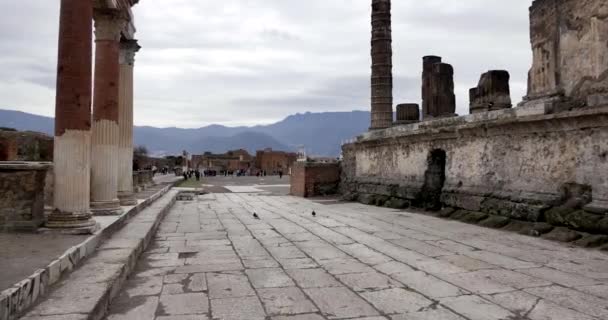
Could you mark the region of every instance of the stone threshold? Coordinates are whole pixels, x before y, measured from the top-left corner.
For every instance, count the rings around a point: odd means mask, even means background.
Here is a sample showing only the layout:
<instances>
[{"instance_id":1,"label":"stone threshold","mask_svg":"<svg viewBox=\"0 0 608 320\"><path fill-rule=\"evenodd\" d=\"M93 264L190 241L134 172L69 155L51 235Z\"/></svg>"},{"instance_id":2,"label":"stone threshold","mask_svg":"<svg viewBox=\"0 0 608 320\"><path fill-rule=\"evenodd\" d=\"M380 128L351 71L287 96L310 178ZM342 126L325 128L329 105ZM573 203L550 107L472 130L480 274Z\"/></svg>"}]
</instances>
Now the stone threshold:
<instances>
[{"instance_id":1,"label":"stone threshold","mask_svg":"<svg viewBox=\"0 0 608 320\"><path fill-rule=\"evenodd\" d=\"M0 320L12 320L17 319L27 310L48 295L47 299L29 313L46 315L40 319L80 319L80 317L64 316L58 310L53 313L36 313L39 307L43 307L47 301L51 301L57 308L68 307L80 298L92 299L86 287L79 283L84 292L77 290L71 292L77 295L61 294L68 300L56 301L55 293L70 288L71 278L77 273L89 273L91 279L98 279L104 276L113 276L112 271L120 271L121 277L112 281L119 283L133 267L136 260L150 240L161 220L175 201L178 192L170 189L179 181L175 181L136 205L128 208L122 215L114 217L104 217L106 221L101 222L101 229L81 243L68 249L64 254L50 263L46 268L35 271L32 275L0 293ZM113 251L112 261L100 265L98 261L111 252L107 250L117 241L126 243L117 251ZM123 264L118 264L120 254L128 254ZM91 264L95 272L86 267ZM90 282L90 289L96 287ZM31 319L29 315L25 319Z\"/></svg>"}]
</instances>

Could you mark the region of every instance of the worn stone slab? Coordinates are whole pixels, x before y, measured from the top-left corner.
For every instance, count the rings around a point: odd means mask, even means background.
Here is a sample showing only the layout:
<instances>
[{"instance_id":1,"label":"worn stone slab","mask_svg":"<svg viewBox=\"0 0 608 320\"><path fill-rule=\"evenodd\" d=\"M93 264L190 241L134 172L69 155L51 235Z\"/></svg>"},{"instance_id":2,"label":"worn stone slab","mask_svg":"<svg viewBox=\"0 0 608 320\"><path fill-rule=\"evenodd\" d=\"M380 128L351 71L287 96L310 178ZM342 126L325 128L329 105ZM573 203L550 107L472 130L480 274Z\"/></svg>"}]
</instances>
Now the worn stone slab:
<instances>
[{"instance_id":1,"label":"worn stone slab","mask_svg":"<svg viewBox=\"0 0 608 320\"><path fill-rule=\"evenodd\" d=\"M442 304L471 320L494 320L517 319L515 314L499 306L481 298L482 297L471 295L467 295L465 296L446 298L440 300Z\"/></svg>"},{"instance_id":2,"label":"worn stone slab","mask_svg":"<svg viewBox=\"0 0 608 320\"><path fill-rule=\"evenodd\" d=\"M240 274L208 273L207 277L210 299L227 298L232 298L256 295L246 275Z\"/></svg>"},{"instance_id":3,"label":"worn stone slab","mask_svg":"<svg viewBox=\"0 0 608 320\"><path fill-rule=\"evenodd\" d=\"M343 283L348 287L355 291L360 292L399 287L403 287L401 284L382 274L375 272L370 273L358 273L337 275L336 277Z\"/></svg>"},{"instance_id":4,"label":"worn stone slab","mask_svg":"<svg viewBox=\"0 0 608 320\"><path fill-rule=\"evenodd\" d=\"M387 314L403 313L414 312L430 306L433 302L427 299L421 295L401 288L393 288L391 289L386 289L361 293L362 297L364 298L372 304L379 310Z\"/></svg>"},{"instance_id":5,"label":"worn stone slab","mask_svg":"<svg viewBox=\"0 0 608 320\"><path fill-rule=\"evenodd\" d=\"M211 299L212 318L226 320L264 320L266 316L265 312L259 300L256 296L251 297L232 298L224 299Z\"/></svg>"},{"instance_id":6,"label":"worn stone slab","mask_svg":"<svg viewBox=\"0 0 608 320\"><path fill-rule=\"evenodd\" d=\"M351 291L344 287L333 287L331 288L314 288L304 289L306 292L321 310L322 313L330 319L350 318L379 315L379 313L369 304Z\"/></svg>"},{"instance_id":7,"label":"worn stone slab","mask_svg":"<svg viewBox=\"0 0 608 320\"><path fill-rule=\"evenodd\" d=\"M247 269L246 272L254 288L266 288L287 287L295 285L293 282L282 269Z\"/></svg>"},{"instance_id":8,"label":"worn stone slab","mask_svg":"<svg viewBox=\"0 0 608 320\"><path fill-rule=\"evenodd\" d=\"M317 312L318 310L314 305L304 294L298 287L288 287L286 288L276 288L258 289L257 291L266 309L270 315L285 315Z\"/></svg>"},{"instance_id":9,"label":"worn stone slab","mask_svg":"<svg viewBox=\"0 0 608 320\"><path fill-rule=\"evenodd\" d=\"M138 297L134 299L123 300L118 303L113 304L109 312L112 313L107 318L107 320L141 320L154 319L158 305L159 298L155 296L150 296L148 297Z\"/></svg>"},{"instance_id":10,"label":"worn stone slab","mask_svg":"<svg viewBox=\"0 0 608 320\"><path fill-rule=\"evenodd\" d=\"M581 292L559 286L550 286L548 287L544 287L524 289L525 292L532 294L563 307L573 309L581 313L602 319L608 318L608 310L606 307L606 300Z\"/></svg>"},{"instance_id":11,"label":"worn stone slab","mask_svg":"<svg viewBox=\"0 0 608 320\"><path fill-rule=\"evenodd\" d=\"M337 287L342 286L334 277L322 269L295 269L291 270L286 270L290 277L295 280L298 285L303 288L312 288L333 287Z\"/></svg>"},{"instance_id":12,"label":"worn stone slab","mask_svg":"<svg viewBox=\"0 0 608 320\"><path fill-rule=\"evenodd\" d=\"M439 308L423 311L410 313L391 316L391 320L467 320L460 316L442 307L437 307Z\"/></svg>"},{"instance_id":13,"label":"worn stone slab","mask_svg":"<svg viewBox=\"0 0 608 320\"><path fill-rule=\"evenodd\" d=\"M161 295L159 302L160 304L159 308L161 309L160 313L163 315L179 315L198 314L207 313L209 310L208 296L204 293L184 293L186 294L166 295Z\"/></svg>"},{"instance_id":14,"label":"worn stone slab","mask_svg":"<svg viewBox=\"0 0 608 320\"><path fill-rule=\"evenodd\" d=\"M469 292L456 286L420 271L412 271L414 272L396 273L390 276L410 288L431 298L439 298L459 296L464 294L468 294Z\"/></svg>"}]
</instances>

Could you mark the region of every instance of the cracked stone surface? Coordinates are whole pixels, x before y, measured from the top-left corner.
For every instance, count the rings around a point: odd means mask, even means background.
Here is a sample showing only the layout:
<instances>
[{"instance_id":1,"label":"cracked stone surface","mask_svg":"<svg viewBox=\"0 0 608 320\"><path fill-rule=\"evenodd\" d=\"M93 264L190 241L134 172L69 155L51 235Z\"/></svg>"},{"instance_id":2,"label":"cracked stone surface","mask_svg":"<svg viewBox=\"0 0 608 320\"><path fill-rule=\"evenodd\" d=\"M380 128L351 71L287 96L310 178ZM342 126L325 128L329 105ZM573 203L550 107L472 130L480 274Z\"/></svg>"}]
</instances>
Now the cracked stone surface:
<instances>
[{"instance_id":1,"label":"cracked stone surface","mask_svg":"<svg viewBox=\"0 0 608 320\"><path fill-rule=\"evenodd\" d=\"M608 254L571 247L548 241L409 212L350 203L321 204L296 197L230 193L199 196L193 201L177 203L162 223L151 245L141 258L134 273L110 307L107 319L205 320L326 320L330 319L391 320L413 319L418 320L608 320ZM252 218L255 211L261 219Z\"/></svg>"}]
</instances>

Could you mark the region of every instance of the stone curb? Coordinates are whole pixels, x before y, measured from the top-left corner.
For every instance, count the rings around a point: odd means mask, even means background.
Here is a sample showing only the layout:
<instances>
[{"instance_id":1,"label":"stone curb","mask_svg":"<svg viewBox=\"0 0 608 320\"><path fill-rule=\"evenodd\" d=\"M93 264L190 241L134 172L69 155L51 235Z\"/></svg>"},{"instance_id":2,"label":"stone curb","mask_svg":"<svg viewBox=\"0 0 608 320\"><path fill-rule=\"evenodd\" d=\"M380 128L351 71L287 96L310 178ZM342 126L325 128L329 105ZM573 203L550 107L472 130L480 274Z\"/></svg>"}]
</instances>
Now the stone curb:
<instances>
[{"instance_id":1,"label":"stone curb","mask_svg":"<svg viewBox=\"0 0 608 320\"><path fill-rule=\"evenodd\" d=\"M157 200L170 191L170 189L179 181L175 181L157 192L122 215L114 222L91 236L81 243L68 249L65 253L58 258L54 260L45 268L37 270L29 277L17 283L10 288L0 292L0 320L11 320L18 319L19 315L32 306L42 297L49 292L50 287L69 274L85 259L91 256L97 251L97 247L105 240L109 238L115 233L125 226L127 222L150 206Z\"/></svg>"}]
</instances>

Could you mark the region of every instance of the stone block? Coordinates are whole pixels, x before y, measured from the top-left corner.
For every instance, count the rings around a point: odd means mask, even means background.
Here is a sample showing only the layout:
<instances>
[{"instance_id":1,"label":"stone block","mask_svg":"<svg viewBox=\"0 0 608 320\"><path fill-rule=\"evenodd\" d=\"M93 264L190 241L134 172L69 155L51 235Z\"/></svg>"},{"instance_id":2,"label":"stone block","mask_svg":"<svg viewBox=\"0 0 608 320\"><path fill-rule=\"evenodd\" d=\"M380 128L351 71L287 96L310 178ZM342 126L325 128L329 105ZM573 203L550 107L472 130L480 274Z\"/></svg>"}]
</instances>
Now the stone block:
<instances>
[{"instance_id":1,"label":"stone block","mask_svg":"<svg viewBox=\"0 0 608 320\"><path fill-rule=\"evenodd\" d=\"M399 198L390 198L384 205L387 207L397 209L404 209L409 207L410 206L410 202L407 200L406 200Z\"/></svg>"},{"instance_id":2,"label":"stone block","mask_svg":"<svg viewBox=\"0 0 608 320\"><path fill-rule=\"evenodd\" d=\"M550 240L558 241L563 242L570 242L575 241L583 237L583 235L575 231L563 227L559 227L557 228L556 228L550 232L544 235L542 235L542 238Z\"/></svg>"},{"instance_id":3,"label":"stone block","mask_svg":"<svg viewBox=\"0 0 608 320\"><path fill-rule=\"evenodd\" d=\"M593 248L600 247L604 245L608 244L608 236L606 235L587 235L580 239L575 241L574 244L580 246L588 248Z\"/></svg>"},{"instance_id":4,"label":"stone block","mask_svg":"<svg viewBox=\"0 0 608 320\"><path fill-rule=\"evenodd\" d=\"M508 72L503 70L491 70L481 76L478 86L475 88L470 89L470 114L511 108L512 106L510 95L510 89L509 84L510 76Z\"/></svg>"},{"instance_id":5,"label":"stone block","mask_svg":"<svg viewBox=\"0 0 608 320\"><path fill-rule=\"evenodd\" d=\"M510 218L502 216L493 215L489 215L486 219L479 222L479 225L486 227L493 228L501 228L505 226L510 222Z\"/></svg>"},{"instance_id":6,"label":"stone block","mask_svg":"<svg viewBox=\"0 0 608 320\"><path fill-rule=\"evenodd\" d=\"M564 224L569 227L576 230L595 233L601 233L599 222L603 217L603 215L593 214L582 210L578 210L568 214L565 218Z\"/></svg>"},{"instance_id":7,"label":"stone block","mask_svg":"<svg viewBox=\"0 0 608 320\"><path fill-rule=\"evenodd\" d=\"M471 212L469 213L460 220L466 223L476 224L485 219L488 217L488 214L481 212Z\"/></svg>"}]
</instances>

